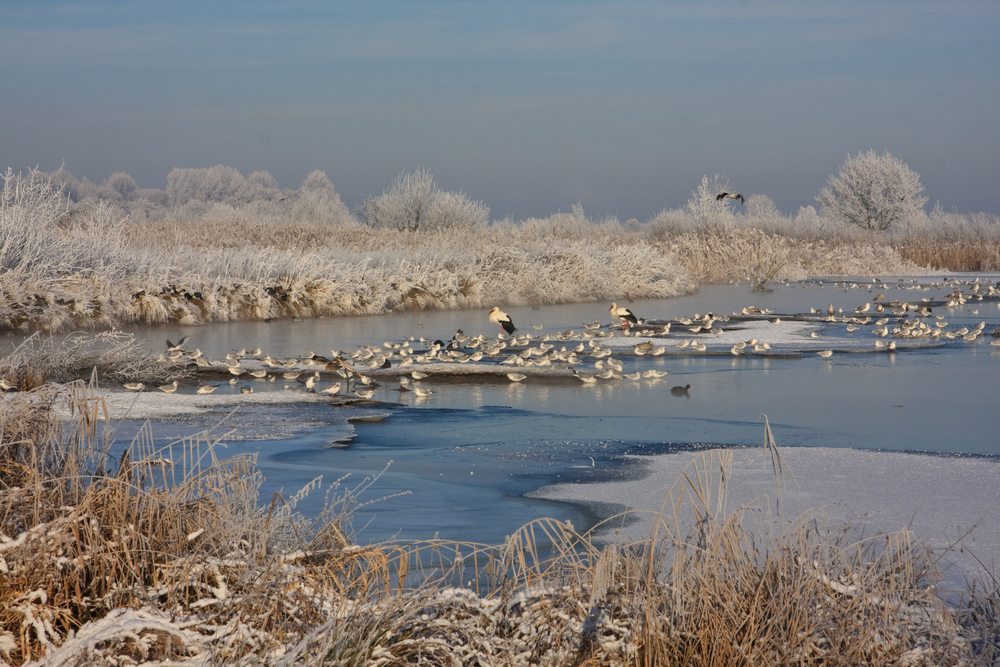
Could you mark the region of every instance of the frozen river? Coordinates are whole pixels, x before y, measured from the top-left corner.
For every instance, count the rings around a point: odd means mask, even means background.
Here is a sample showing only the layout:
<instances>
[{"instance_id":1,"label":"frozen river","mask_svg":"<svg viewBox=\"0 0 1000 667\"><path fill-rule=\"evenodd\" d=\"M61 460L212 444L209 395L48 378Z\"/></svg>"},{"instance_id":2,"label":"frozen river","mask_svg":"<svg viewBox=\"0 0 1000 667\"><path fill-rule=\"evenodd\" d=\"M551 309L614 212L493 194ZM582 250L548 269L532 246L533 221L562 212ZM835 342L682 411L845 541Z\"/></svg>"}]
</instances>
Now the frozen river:
<instances>
[{"instance_id":1,"label":"frozen river","mask_svg":"<svg viewBox=\"0 0 1000 667\"><path fill-rule=\"evenodd\" d=\"M360 497L353 525L361 541L439 537L495 543L534 516L555 516L585 527L611 508L525 496L550 483L631 478L641 470L629 456L722 446L758 446L762 440L762 415L767 414L779 445L904 451L1000 458L1000 351L989 334L1000 325L1000 304L990 297L953 306L935 305L925 321L949 332L986 323L978 339L899 340L896 353L875 350L874 322L853 329L821 319L830 303L847 316L882 292L883 302L938 303L956 288L928 279L887 283L819 281L780 285L768 293L751 293L745 285L708 286L685 298L634 301L627 305L646 320L665 321L700 314L731 315L752 304L766 313L748 321L717 321L721 333L696 336L708 348L702 354L678 346L694 336L675 322L669 336L654 341L669 348L664 356L637 356L631 352L636 340L618 335L604 340L627 372L656 369L670 373L661 379L602 381L588 386L573 379L528 378L523 383L509 383L504 377L426 381L433 394L422 400L399 390L394 379L381 380L372 403L338 408L324 402L268 404L265 392L282 390L283 382L255 384L255 404L156 421L152 431L161 442L216 423L222 414L235 409L223 427L236 429L226 440L228 453L257 452L265 478L264 502L279 488L288 496L319 474L328 483L349 474L341 485L350 488L373 476L382 474ZM455 333L497 335L482 309L349 318L221 324L199 327L135 329L153 351L162 351L163 339L185 335L209 357L219 358L234 349L259 347L274 357L291 357L418 337L447 340ZM609 332L606 302L506 309L521 331L539 338L599 320ZM751 338L772 344L765 354L731 354L732 343ZM312 493L299 507L306 513L316 512L324 501L323 491ZM346 416L364 413L387 415L381 422L347 424ZM129 440L139 421L126 421L117 427L120 441ZM594 371L593 360L585 359L578 368ZM670 390L677 385L691 385L684 395ZM827 359L815 353L828 348L835 353ZM338 439L351 440L345 447L330 447ZM216 394L238 391L224 384ZM997 276L981 276L984 285Z\"/></svg>"}]
</instances>

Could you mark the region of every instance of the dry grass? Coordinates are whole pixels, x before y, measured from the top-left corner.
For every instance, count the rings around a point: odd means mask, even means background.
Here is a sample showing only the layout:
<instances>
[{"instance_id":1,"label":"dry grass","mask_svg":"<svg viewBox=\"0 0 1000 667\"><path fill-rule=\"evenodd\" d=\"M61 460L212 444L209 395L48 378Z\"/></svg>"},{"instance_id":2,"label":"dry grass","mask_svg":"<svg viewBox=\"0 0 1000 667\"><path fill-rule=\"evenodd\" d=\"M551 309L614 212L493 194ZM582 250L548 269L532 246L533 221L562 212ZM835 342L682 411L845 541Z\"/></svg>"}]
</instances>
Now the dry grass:
<instances>
[{"instance_id":1,"label":"dry grass","mask_svg":"<svg viewBox=\"0 0 1000 667\"><path fill-rule=\"evenodd\" d=\"M191 209L179 205L174 216L129 220L106 200L69 204L57 181L36 172L23 176L7 172L0 208L0 308L0 329L56 331L111 327L130 322L192 324L216 321L383 313L396 310L478 307L499 303L542 304L675 295L693 290L699 282L745 281L758 290L771 281L818 275L867 275L921 272L927 267L954 270L991 269L1000 266L1000 223L986 216L931 215L885 235L876 235L827 221L809 207L792 217L781 215L764 195L752 195L743 213L711 200L703 208L662 212L646 223L588 219L582 208L521 222L499 221L483 227L416 232L366 228L341 214L336 225L314 211L271 202L266 206L213 204Z\"/></svg>"},{"instance_id":2,"label":"dry grass","mask_svg":"<svg viewBox=\"0 0 1000 667\"><path fill-rule=\"evenodd\" d=\"M76 332L63 336L43 335L37 331L8 353L0 357L0 376L21 391L31 390L48 383L62 383L94 377L112 383L135 382L165 382L190 376L191 372L182 362L174 362L162 357L150 357L134 335L115 331L95 333Z\"/></svg>"},{"instance_id":3,"label":"dry grass","mask_svg":"<svg viewBox=\"0 0 1000 667\"><path fill-rule=\"evenodd\" d=\"M817 516L768 519L764 529L750 527L760 510L727 507L726 492L733 458L725 453L700 455L670 491L649 538L637 543L600 545L565 522L543 519L527 524L498 546L444 542L360 546L350 539L350 514L365 489L333 484L326 512L311 522L295 513L296 503L306 494L319 492L317 480L293 497L259 505L260 474L252 457L219 458L214 439L202 434L156 450L146 429L117 460L109 460L110 435L105 405L81 383L4 396L0 417L0 655L13 665L44 658L50 664L117 664L129 660L359 665L584 664L989 664L1000 656L997 580L976 583L958 607L945 605L934 592L932 560L907 531L859 538L849 527L828 526ZM772 441L776 471L784 468Z\"/></svg>"},{"instance_id":4,"label":"dry grass","mask_svg":"<svg viewBox=\"0 0 1000 667\"><path fill-rule=\"evenodd\" d=\"M949 214L936 210L928 216L893 231L889 238L901 256L912 262L929 267L954 271L1000 271L1000 219L983 214L963 215Z\"/></svg>"}]
</instances>

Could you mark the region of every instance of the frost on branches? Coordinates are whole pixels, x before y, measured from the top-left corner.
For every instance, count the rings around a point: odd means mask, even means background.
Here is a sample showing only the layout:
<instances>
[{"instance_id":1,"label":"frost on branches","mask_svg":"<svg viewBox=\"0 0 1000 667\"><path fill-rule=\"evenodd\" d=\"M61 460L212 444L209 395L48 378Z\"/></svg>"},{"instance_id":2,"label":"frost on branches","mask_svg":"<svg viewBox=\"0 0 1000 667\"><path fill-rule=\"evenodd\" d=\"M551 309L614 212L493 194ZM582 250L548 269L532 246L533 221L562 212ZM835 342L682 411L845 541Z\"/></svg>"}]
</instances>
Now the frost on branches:
<instances>
[{"instance_id":1,"label":"frost on branches","mask_svg":"<svg viewBox=\"0 0 1000 667\"><path fill-rule=\"evenodd\" d=\"M919 216L926 202L919 176L906 163L887 152L878 156L872 149L846 159L838 174L831 176L827 186L817 195L817 200L827 215L872 231L885 231L895 223Z\"/></svg>"}]
</instances>

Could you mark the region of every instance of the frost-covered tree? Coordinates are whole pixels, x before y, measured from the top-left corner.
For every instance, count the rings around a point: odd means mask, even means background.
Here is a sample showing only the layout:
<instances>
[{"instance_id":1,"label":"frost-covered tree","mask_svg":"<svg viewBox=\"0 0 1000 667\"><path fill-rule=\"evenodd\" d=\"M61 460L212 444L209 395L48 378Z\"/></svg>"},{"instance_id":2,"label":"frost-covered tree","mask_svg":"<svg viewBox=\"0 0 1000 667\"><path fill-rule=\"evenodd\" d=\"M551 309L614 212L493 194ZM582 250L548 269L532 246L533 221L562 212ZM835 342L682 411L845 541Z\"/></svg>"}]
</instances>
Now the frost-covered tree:
<instances>
[{"instance_id":1,"label":"frost-covered tree","mask_svg":"<svg viewBox=\"0 0 1000 667\"><path fill-rule=\"evenodd\" d=\"M132 197L137 191L137 185L134 179L126 172L119 171L111 174L104 182L104 187L116 193L122 199L126 200Z\"/></svg>"},{"instance_id":2,"label":"frost-covered tree","mask_svg":"<svg viewBox=\"0 0 1000 667\"><path fill-rule=\"evenodd\" d=\"M257 170L249 174L246 178L246 195L249 201L254 202L263 199L267 200L281 198L281 192L277 180L267 170Z\"/></svg>"},{"instance_id":3,"label":"frost-covered tree","mask_svg":"<svg viewBox=\"0 0 1000 667\"><path fill-rule=\"evenodd\" d=\"M888 230L893 224L920 216L927 200L924 196L920 178L906 163L887 152L880 155L870 149L863 153L847 157L838 174L830 177L827 185L816 198L825 215L873 231Z\"/></svg>"},{"instance_id":4,"label":"frost-covered tree","mask_svg":"<svg viewBox=\"0 0 1000 667\"><path fill-rule=\"evenodd\" d=\"M246 180L237 169L222 164L205 168L174 168L167 174L167 192L173 204L177 206L182 206L190 202L223 202L232 204L243 203L246 191Z\"/></svg>"},{"instance_id":5,"label":"frost-covered tree","mask_svg":"<svg viewBox=\"0 0 1000 667\"><path fill-rule=\"evenodd\" d=\"M698 225L705 227L714 227L719 228L731 226L734 216L726 200L718 200L717 195L721 192L729 190L728 181L717 174L712 177L703 176L699 185L688 200L686 209Z\"/></svg>"},{"instance_id":6,"label":"frost-covered tree","mask_svg":"<svg viewBox=\"0 0 1000 667\"><path fill-rule=\"evenodd\" d=\"M356 220L342 200L332 181L326 173L320 170L314 170L308 174L292 199L292 215L295 219L307 221L321 222L335 226L357 224Z\"/></svg>"},{"instance_id":7,"label":"frost-covered tree","mask_svg":"<svg viewBox=\"0 0 1000 667\"><path fill-rule=\"evenodd\" d=\"M758 220L772 220L780 218L781 214L773 200L769 196L762 194L751 194L746 198L745 215L748 218Z\"/></svg>"},{"instance_id":8,"label":"frost-covered tree","mask_svg":"<svg viewBox=\"0 0 1000 667\"><path fill-rule=\"evenodd\" d=\"M379 196L367 199L362 206L362 215L366 224L373 228L387 228L407 231L449 229L471 229L485 224L489 216L489 208L480 201L470 199L462 192L446 192L439 189L433 177L427 170L419 169L413 172L405 172L399 176L391 187Z\"/></svg>"}]
</instances>

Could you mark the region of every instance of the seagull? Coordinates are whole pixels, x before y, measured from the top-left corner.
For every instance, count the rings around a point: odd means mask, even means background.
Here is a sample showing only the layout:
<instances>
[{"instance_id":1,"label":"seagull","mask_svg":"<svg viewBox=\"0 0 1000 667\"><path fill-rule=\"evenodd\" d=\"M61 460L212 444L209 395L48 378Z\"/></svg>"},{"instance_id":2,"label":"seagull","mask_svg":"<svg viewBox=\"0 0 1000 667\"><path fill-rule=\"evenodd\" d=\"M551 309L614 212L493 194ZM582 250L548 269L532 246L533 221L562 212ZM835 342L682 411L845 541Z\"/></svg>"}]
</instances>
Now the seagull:
<instances>
[{"instance_id":1,"label":"seagull","mask_svg":"<svg viewBox=\"0 0 1000 667\"><path fill-rule=\"evenodd\" d=\"M624 330L631 327L634 324L638 324L638 319L631 310L625 307L620 307L613 301L608 311L612 318L620 318L621 322L621 328Z\"/></svg>"},{"instance_id":2,"label":"seagull","mask_svg":"<svg viewBox=\"0 0 1000 667\"><path fill-rule=\"evenodd\" d=\"M178 381L174 379L170 384L158 386L159 390L165 393L171 394L175 393L178 387Z\"/></svg>"},{"instance_id":3,"label":"seagull","mask_svg":"<svg viewBox=\"0 0 1000 667\"><path fill-rule=\"evenodd\" d=\"M507 334L513 334L516 328L509 315L498 307L494 306L489 312L489 320L501 328L501 332L506 331Z\"/></svg>"},{"instance_id":4,"label":"seagull","mask_svg":"<svg viewBox=\"0 0 1000 667\"><path fill-rule=\"evenodd\" d=\"M724 191L719 193L716 197L716 202L724 199L737 200L745 204L745 200L744 196L740 193L731 193Z\"/></svg>"}]
</instances>

